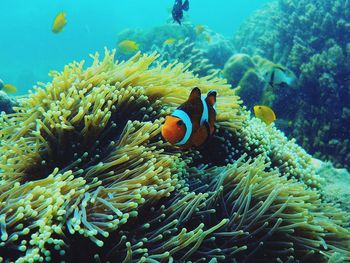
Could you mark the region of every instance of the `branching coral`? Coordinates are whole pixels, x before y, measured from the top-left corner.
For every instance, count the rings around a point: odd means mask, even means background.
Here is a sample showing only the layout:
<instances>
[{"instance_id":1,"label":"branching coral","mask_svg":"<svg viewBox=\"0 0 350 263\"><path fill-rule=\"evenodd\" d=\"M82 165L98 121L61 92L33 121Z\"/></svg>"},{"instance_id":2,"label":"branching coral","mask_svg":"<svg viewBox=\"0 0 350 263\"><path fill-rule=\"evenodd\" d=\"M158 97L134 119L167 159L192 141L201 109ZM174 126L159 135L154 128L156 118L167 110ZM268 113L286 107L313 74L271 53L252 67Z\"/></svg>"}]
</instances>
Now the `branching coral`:
<instances>
[{"instance_id":1,"label":"branching coral","mask_svg":"<svg viewBox=\"0 0 350 263\"><path fill-rule=\"evenodd\" d=\"M340 46L334 44L333 46L322 52L311 57L308 63L302 63L300 79L303 89L305 100L298 104L302 110L299 113L292 135L299 139L302 145L314 153L316 157L331 160L338 166L349 168L350 158L350 141L347 133L350 122L349 106L350 100L350 81L349 77L350 71L350 52L344 52ZM309 135L302 138L299 133Z\"/></svg>"},{"instance_id":2,"label":"branching coral","mask_svg":"<svg viewBox=\"0 0 350 263\"><path fill-rule=\"evenodd\" d=\"M294 109L290 111L295 113L287 117L293 118L295 124L290 134L294 137L310 152L321 158L331 160L339 166L349 167L350 159L350 142L347 135L347 128L349 124L349 109L350 95L349 91L350 81L348 77L350 73L349 54L350 24L350 3L346 0L329 1L325 0L315 2L310 0L280 0L267 5L264 9L256 13L240 30L235 37L235 46L241 52L260 55L278 63L285 65L295 72L300 77L300 85L298 97L300 103L295 103Z\"/></svg>"},{"instance_id":3,"label":"branching coral","mask_svg":"<svg viewBox=\"0 0 350 263\"><path fill-rule=\"evenodd\" d=\"M162 63L149 67L157 58L157 54L145 55L137 54L126 62L114 62L114 53L107 52L102 62L95 55L93 65L85 69L82 63L73 63L65 67L62 73L52 71L53 81L36 89L34 93L23 99L13 114L2 116L1 122L0 161L0 260L21 262L50 261L118 262L203 261L249 261L257 258L267 262L273 258L280 262L309 259L318 262L337 256L349 261L350 236L347 214L322 201L317 190L313 190L306 185L317 187L317 177L314 182L311 175L303 176L309 169L307 155L272 128L268 128L257 120L250 120L239 107L239 99L222 79L210 77L198 78L184 68L183 64L170 64L165 67ZM193 86L199 86L203 93L216 88L219 92L217 107L217 134L205 148L182 152L163 142L160 137L160 126L168 113L185 100ZM294 165L299 169L290 170Z\"/></svg>"}]
</instances>

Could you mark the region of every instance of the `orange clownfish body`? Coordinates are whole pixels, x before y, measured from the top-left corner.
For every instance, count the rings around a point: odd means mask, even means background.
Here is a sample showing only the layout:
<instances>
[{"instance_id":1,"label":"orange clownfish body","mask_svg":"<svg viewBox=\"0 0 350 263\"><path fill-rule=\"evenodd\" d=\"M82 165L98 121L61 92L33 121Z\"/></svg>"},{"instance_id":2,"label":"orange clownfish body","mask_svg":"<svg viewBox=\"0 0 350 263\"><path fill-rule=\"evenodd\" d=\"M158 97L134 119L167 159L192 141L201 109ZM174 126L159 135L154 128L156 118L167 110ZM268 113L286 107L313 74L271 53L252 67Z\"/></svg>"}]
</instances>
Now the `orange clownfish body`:
<instances>
[{"instance_id":1,"label":"orange clownfish body","mask_svg":"<svg viewBox=\"0 0 350 263\"><path fill-rule=\"evenodd\" d=\"M161 130L162 135L165 140L184 149L188 149L192 146L199 146L206 142L209 137L214 133L215 129L214 125L216 120L216 91L209 91L206 97L202 96L199 88L195 87L192 91L187 101L178 107L170 116L166 116L165 122Z\"/></svg>"}]
</instances>

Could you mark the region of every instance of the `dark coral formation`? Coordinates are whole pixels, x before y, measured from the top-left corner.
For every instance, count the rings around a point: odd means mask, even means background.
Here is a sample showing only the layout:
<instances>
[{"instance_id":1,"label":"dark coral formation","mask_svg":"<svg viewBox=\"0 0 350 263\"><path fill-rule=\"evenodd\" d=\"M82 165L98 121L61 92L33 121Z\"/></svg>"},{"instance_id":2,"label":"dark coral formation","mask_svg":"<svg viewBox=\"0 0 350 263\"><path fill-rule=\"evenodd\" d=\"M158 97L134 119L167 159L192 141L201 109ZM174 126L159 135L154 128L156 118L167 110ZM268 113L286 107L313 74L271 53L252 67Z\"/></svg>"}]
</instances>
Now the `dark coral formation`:
<instances>
[{"instance_id":1,"label":"dark coral formation","mask_svg":"<svg viewBox=\"0 0 350 263\"><path fill-rule=\"evenodd\" d=\"M22 100L15 113L3 116L1 122L0 160L0 260L23 262L46 261L87 262L178 262L195 261L280 262L326 262L330 260L350 260L350 240L349 217L343 210L324 201L320 196L321 179L316 176L310 156L276 129L248 116L239 106L239 99L222 79L210 77L197 78L180 63L166 66L161 63L151 66L157 58L157 54L145 55L137 54L128 61L119 63L114 61L114 53L107 52L102 62L95 55L93 65L87 68L76 62L66 66L63 72L51 72L53 80ZM183 152L165 143L160 136L160 127L166 115L175 107L185 100L194 86L200 87L203 93L216 88L220 95L217 102L217 133L208 146Z\"/></svg>"},{"instance_id":2,"label":"dark coral formation","mask_svg":"<svg viewBox=\"0 0 350 263\"><path fill-rule=\"evenodd\" d=\"M1 112L8 113L12 113L13 111L13 107L17 105L17 104L16 100L12 97L9 97L3 90L4 84L2 80L0 78L0 114Z\"/></svg>"},{"instance_id":3,"label":"dark coral formation","mask_svg":"<svg viewBox=\"0 0 350 263\"><path fill-rule=\"evenodd\" d=\"M0 112L11 113L13 112L13 107L17 105L17 103L15 99L8 96L5 92L0 90Z\"/></svg>"},{"instance_id":4,"label":"dark coral formation","mask_svg":"<svg viewBox=\"0 0 350 263\"><path fill-rule=\"evenodd\" d=\"M253 16L238 32L234 40L236 48L241 52L260 55L278 63L285 65L291 69L299 76L300 82L299 103L295 105L294 110L285 112L285 117L293 120L293 129L290 134L294 137L309 151L322 158L331 160L338 165L350 168L350 142L348 138L350 93L350 40L350 2L346 0L329 1L325 0L318 1L304 0L281 0L270 4Z\"/></svg>"}]
</instances>

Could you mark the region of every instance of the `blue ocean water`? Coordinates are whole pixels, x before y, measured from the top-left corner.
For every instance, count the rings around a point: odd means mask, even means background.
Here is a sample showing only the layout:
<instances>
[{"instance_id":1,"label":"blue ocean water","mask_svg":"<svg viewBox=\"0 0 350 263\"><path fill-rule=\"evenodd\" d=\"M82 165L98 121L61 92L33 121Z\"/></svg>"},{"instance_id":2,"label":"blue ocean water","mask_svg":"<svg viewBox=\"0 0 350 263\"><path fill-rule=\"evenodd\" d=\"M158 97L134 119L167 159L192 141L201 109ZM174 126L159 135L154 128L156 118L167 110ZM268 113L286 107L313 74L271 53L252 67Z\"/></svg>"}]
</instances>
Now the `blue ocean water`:
<instances>
[{"instance_id":1,"label":"blue ocean water","mask_svg":"<svg viewBox=\"0 0 350 263\"><path fill-rule=\"evenodd\" d=\"M116 37L119 32L127 28L136 28L147 29L171 22L170 13L174 0L161 1L157 0L131 0L127 1L113 0L94 1L90 0L38 0L34 1L22 0L13 0L11 1L1 1L0 30L0 77L4 82L14 84L18 89L20 94L26 93L37 81L49 81L48 72L53 69L61 70L65 64L74 60L86 59L88 55L97 51L102 52L104 47L113 48L116 44ZM195 24L205 25L213 30L226 36L231 37L240 24L255 10L261 7L267 0L236 1L228 0L211 1L207 0L190 0L190 9L188 13L189 20ZM57 34L51 33L51 26L54 18L59 11L66 11L68 23L63 32Z\"/></svg>"}]
</instances>

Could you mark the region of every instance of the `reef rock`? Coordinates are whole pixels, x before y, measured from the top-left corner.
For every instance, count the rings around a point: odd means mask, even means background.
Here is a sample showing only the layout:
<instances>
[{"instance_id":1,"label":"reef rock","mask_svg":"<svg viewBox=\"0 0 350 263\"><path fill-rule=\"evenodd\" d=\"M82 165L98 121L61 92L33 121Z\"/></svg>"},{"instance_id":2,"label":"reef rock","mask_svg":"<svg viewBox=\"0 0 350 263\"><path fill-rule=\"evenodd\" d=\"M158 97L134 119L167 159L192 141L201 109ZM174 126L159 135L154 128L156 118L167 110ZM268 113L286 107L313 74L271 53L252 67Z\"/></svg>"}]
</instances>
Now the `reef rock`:
<instances>
[{"instance_id":1,"label":"reef rock","mask_svg":"<svg viewBox=\"0 0 350 263\"><path fill-rule=\"evenodd\" d=\"M11 113L13 112L13 106L17 105L17 103L15 99L8 96L5 92L0 90L0 112Z\"/></svg>"}]
</instances>

